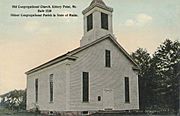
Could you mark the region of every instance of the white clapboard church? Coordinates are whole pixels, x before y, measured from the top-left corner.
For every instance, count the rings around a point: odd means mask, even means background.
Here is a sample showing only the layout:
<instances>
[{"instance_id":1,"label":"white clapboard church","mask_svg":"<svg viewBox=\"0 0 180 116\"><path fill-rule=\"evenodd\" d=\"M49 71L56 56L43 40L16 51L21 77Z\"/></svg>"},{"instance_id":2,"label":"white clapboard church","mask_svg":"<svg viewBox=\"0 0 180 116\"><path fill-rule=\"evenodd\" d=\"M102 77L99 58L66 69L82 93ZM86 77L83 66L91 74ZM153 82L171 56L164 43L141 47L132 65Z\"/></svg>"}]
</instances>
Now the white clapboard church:
<instances>
[{"instance_id":1,"label":"white clapboard church","mask_svg":"<svg viewBox=\"0 0 180 116\"><path fill-rule=\"evenodd\" d=\"M41 65L26 72L27 76L27 110L30 110L36 107L38 107L40 111L45 112L84 112L84 113L97 111L102 110L131 110L139 108L138 76L138 67L137 65L126 51L122 47L117 41L113 34L112 19L112 15L113 9L109 7L101 0L93 0L90 5L82 12L84 16L84 34L80 42L80 47L69 52L52 60Z\"/></svg>"}]
</instances>

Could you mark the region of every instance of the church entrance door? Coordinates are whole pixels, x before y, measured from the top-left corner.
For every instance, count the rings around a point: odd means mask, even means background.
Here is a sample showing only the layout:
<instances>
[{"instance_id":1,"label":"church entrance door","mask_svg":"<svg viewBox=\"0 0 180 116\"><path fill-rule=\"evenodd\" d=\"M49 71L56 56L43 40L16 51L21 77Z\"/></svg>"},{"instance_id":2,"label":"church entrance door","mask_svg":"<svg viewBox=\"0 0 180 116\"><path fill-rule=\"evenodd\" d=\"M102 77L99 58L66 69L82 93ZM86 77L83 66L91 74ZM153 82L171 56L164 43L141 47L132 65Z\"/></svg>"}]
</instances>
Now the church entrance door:
<instances>
[{"instance_id":1,"label":"church entrance door","mask_svg":"<svg viewBox=\"0 0 180 116\"><path fill-rule=\"evenodd\" d=\"M112 110L114 107L114 99L113 90L111 89L104 89L103 92L103 106L105 110Z\"/></svg>"}]
</instances>

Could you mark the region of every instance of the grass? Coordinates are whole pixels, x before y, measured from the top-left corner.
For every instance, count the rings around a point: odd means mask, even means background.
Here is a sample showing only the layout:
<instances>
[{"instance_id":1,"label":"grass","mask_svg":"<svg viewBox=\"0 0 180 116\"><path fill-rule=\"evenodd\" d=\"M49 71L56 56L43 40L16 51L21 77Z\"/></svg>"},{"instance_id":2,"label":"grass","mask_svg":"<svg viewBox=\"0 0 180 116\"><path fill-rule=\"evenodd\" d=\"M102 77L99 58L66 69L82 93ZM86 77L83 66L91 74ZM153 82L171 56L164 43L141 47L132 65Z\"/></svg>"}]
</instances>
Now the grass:
<instances>
[{"instance_id":1,"label":"grass","mask_svg":"<svg viewBox=\"0 0 180 116\"><path fill-rule=\"evenodd\" d=\"M16 113L14 114L10 114L12 115L7 114L9 115L5 114L0 115L1 116L41 116L39 115L27 113Z\"/></svg>"},{"instance_id":2,"label":"grass","mask_svg":"<svg viewBox=\"0 0 180 116\"><path fill-rule=\"evenodd\" d=\"M0 109L0 116L41 116L36 114L35 113L21 112L17 112L6 109Z\"/></svg>"},{"instance_id":3,"label":"grass","mask_svg":"<svg viewBox=\"0 0 180 116\"><path fill-rule=\"evenodd\" d=\"M17 112L6 109L0 109L0 116L41 116L43 115L39 115L34 113L25 112L27 111L21 112ZM171 114L167 115L169 114L160 115L146 114L135 114L131 113L133 114L120 113L114 114L116 113L109 113L108 115L108 113L103 115L101 114L96 114L92 116L177 116L175 115L169 115Z\"/></svg>"}]
</instances>

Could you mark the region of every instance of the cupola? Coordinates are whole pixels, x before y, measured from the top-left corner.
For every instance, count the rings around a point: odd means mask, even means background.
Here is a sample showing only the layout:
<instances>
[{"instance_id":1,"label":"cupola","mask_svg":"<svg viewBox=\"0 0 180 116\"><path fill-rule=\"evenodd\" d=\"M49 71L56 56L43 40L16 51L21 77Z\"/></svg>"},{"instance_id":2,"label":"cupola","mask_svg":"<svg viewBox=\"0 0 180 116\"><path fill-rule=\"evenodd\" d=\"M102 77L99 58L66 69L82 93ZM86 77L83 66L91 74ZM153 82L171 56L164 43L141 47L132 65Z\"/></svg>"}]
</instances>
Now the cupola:
<instances>
[{"instance_id":1,"label":"cupola","mask_svg":"<svg viewBox=\"0 0 180 116\"><path fill-rule=\"evenodd\" d=\"M82 13L84 17L84 34L80 42L80 46L83 46L92 42L108 34L111 34L113 36L112 18L112 15L113 9L107 6L106 5L102 0L93 0L90 5L90 6L85 9Z\"/></svg>"}]
</instances>

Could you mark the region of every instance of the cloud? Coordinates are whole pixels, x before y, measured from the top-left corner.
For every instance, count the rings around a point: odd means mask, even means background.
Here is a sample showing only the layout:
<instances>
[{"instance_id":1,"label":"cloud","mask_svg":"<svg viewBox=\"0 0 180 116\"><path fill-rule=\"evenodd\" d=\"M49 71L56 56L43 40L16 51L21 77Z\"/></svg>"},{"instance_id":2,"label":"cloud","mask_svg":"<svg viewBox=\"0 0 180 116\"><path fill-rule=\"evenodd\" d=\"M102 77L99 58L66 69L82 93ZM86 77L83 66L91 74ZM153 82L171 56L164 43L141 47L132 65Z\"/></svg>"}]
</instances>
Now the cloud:
<instances>
[{"instance_id":1,"label":"cloud","mask_svg":"<svg viewBox=\"0 0 180 116\"><path fill-rule=\"evenodd\" d=\"M137 22L137 23L141 24L145 24L151 21L152 19L152 17L146 14L138 14L136 18Z\"/></svg>"},{"instance_id":2,"label":"cloud","mask_svg":"<svg viewBox=\"0 0 180 116\"><path fill-rule=\"evenodd\" d=\"M135 18L133 19L128 19L125 23L126 26L140 26L145 25L152 21L154 19L152 17L146 14L142 13L141 14L137 14Z\"/></svg>"},{"instance_id":3,"label":"cloud","mask_svg":"<svg viewBox=\"0 0 180 116\"><path fill-rule=\"evenodd\" d=\"M27 21L24 26L24 29L29 32L33 32L38 30L40 27L40 23L37 21Z\"/></svg>"},{"instance_id":4,"label":"cloud","mask_svg":"<svg viewBox=\"0 0 180 116\"><path fill-rule=\"evenodd\" d=\"M131 19L128 19L125 23L126 26L131 26L135 25L135 21Z\"/></svg>"},{"instance_id":5,"label":"cloud","mask_svg":"<svg viewBox=\"0 0 180 116\"><path fill-rule=\"evenodd\" d=\"M33 20L29 20L25 22L23 26L25 31L29 33L37 34L37 33L41 34L39 33L44 34L50 32L51 28L50 29L50 24L45 24L47 23Z\"/></svg>"}]
</instances>

